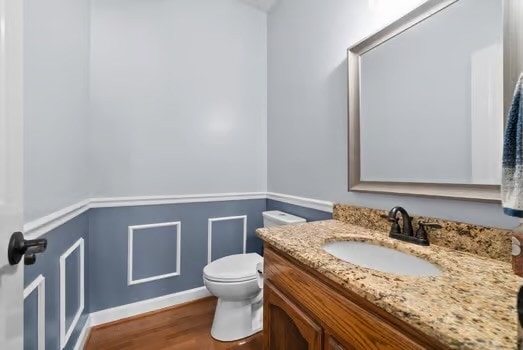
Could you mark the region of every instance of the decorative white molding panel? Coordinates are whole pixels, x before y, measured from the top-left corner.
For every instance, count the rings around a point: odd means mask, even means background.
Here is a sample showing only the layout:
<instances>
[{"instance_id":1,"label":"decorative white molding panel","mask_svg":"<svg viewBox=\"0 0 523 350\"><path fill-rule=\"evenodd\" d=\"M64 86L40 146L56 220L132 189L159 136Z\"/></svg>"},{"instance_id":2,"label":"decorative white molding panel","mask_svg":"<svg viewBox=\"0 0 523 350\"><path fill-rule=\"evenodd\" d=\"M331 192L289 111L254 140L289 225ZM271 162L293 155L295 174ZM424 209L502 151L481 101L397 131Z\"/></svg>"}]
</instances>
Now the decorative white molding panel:
<instances>
[{"instance_id":1,"label":"decorative white molding panel","mask_svg":"<svg viewBox=\"0 0 523 350\"><path fill-rule=\"evenodd\" d=\"M65 253L60 256L59 264L60 266L60 340L61 350L65 347L81 316L84 309L85 301L84 284L85 258L84 239L80 238L77 242L70 247ZM75 315L71 324L67 329L66 320L66 267L67 259L76 249L79 249L79 257L80 269L79 273L80 277L79 280L80 284L79 289L79 307L75 314Z\"/></svg>"},{"instance_id":2,"label":"decorative white molding panel","mask_svg":"<svg viewBox=\"0 0 523 350\"><path fill-rule=\"evenodd\" d=\"M212 248L213 228L213 223L216 222L234 220L243 220L243 254L247 253L246 252L247 232L247 214L242 216L233 216L229 217L209 218L208 221L208 263L212 262Z\"/></svg>"},{"instance_id":3,"label":"decorative white molding panel","mask_svg":"<svg viewBox=\"0 0 523 350\"><path fill-rule=\"evenodd\" d=\"M34 281L25 288L23 294L24 300L30 295L31 295L33 291L37 290L38 296L37 302L38 312L37 320L38 334L38 350L45 350L45 279L43 275L39 275Z\"/></svg>"},{"instance_id":4,"label":"decorative white molding panel","mask_svg":"<svg viewBox=\"0 0 523 350\"><path fill-rule=\"evenodd\" d=\"M135 285L168 278L178 276L180 275L181 267L181 221L173 222L141 225L129 226L128 229L128 285ZM176 271L169 273L135 280L133 276L133 258L134 254L133 243L133 238L136 231L154 228L170 227L171 226L176 226L176 238L177 242L176 257Z\"/></svg>"}]
</instances>

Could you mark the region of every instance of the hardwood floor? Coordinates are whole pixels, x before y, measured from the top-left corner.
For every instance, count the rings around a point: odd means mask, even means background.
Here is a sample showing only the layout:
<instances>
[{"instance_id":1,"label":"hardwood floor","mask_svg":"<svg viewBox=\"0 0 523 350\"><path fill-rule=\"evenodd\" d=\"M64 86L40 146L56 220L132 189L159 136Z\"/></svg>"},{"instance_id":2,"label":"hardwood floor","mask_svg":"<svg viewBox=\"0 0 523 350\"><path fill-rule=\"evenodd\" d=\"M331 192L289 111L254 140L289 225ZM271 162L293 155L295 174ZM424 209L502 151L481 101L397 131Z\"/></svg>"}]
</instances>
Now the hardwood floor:
<instances>
[{"instance_id":1,"label":"hardwood floor","mask_svg":"<svg viewBox=\"0 0 523 350\"><path fill-rule=\"evenodd\" d=\"M207 298L171 308L100 326L92 329L84 350L118 350L122 349L129 350L149 349L160 350L166 349L187 350L261 350L263 346L261 333L249 338L235 342L223 343L212 339L210 333L216 302L216 298Z\"/></svg>"}]
</instances>

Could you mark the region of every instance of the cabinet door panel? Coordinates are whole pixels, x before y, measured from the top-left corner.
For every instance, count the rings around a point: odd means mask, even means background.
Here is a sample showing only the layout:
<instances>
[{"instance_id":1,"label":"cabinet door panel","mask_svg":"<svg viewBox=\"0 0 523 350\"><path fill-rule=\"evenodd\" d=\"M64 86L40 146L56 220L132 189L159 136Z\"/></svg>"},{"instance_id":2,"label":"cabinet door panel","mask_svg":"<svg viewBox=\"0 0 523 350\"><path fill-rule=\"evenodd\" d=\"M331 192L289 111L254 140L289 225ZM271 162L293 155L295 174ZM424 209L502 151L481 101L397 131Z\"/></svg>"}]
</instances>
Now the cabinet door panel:
<instances>
[{"instance_id":1,"label":"cabinet door panel","mask_svg":"<svg viewBox=\"0 0 523 350\"><path fill-rule=\"evenodd\" d=\"M264 346L266 350L322 350L322 328L318 325L284 295L267 282L264 287Z\"/></svg>"},{"instance_id":2,"label":"cabinet door panel","mask_svg":"<svg viewBox=\"0 0 523 350\"><path fill-rule=\"evenodd\" d=\"M343 346L332 336L328 335L327 337L326 335L325 349L328 350L352 350L351 348Z\"/></svg>"}]
</instances>

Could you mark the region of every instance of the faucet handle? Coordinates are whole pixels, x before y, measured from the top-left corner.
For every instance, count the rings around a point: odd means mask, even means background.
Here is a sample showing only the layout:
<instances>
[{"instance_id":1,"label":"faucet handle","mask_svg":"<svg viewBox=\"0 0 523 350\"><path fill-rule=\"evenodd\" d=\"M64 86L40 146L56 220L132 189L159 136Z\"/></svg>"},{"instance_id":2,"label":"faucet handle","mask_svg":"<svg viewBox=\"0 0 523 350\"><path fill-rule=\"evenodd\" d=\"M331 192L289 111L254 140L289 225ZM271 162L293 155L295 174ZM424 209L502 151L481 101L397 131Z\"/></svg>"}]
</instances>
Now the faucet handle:
<instances>
[{"instance_id":1,"label":"faucet handle","mask_svg":"<svg viewBox=\"0 0 523 350\"><path fill-rule=\"evenodd\" d=\"M421 228L430 228L441 229L442 227L443 226L437 223L435 223L419 221L418 224Z\"/></svg>"},{"instance_id":2,"label":"faucet handle","mask_svg":"<svg viewBox=\"0 0 523 350\"><path fill-rule=\"evenodd\" d=\"M438 229L442 228L442 225L435 223L419 221L418 224L418 228L416 232L415 237L419 240L420 244L428 246L430 244L429 242L428 235L426 229L427 228L434 228Z\"/></svg>"}]
</instances>

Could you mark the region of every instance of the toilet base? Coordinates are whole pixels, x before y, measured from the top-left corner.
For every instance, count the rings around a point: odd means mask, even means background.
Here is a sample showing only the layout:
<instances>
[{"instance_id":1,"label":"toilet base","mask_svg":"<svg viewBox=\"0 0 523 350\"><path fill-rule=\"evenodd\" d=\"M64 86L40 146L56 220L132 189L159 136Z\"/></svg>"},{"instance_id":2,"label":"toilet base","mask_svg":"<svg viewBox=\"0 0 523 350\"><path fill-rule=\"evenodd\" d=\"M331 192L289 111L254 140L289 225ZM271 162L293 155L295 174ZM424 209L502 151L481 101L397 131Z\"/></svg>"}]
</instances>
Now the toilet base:
<instances>
[{"instance_id":1,"label":"toilet base","mask_svg":"<svg viewBox=\"0 0 523 350\"><path fill-rule=\"evenodd\" d=\"M239 301L229 301L218 299L211 332L212 337L217 340L225 342L243 339L262 331L263 310L261 301L257 301L253 303L253 300Z\"/></svg>"}]
</instances>

